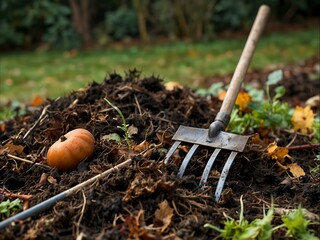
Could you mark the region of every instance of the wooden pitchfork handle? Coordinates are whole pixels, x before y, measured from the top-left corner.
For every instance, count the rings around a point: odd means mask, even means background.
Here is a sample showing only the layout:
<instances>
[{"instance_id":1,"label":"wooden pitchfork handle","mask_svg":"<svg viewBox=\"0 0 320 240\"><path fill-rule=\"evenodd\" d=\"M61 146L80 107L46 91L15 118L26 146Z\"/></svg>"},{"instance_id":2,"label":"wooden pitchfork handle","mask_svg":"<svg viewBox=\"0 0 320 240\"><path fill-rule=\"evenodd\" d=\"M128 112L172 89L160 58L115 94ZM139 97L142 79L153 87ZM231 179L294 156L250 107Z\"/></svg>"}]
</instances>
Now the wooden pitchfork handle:
<instances>
[{"instance_id":1,"label":"wooden pitchfork handle","mask_svg":"<svg viewBox=\"0 0 320 240\"><path fill-rule=\"evenodd\" d=\"M213 123L211 123L209 128L208 135L208 141L213 141L213 138L217 136L219 132L225 130L230 120L230 116L237 97L242 83L247 71L254 53L258 40L261 35L264 28L265 28L270 10L269 6L263 4L259 9L255 20L252 27L246 43L232 78L228 89L220 110L217 115Z\"/></svg>"}]
</instances>

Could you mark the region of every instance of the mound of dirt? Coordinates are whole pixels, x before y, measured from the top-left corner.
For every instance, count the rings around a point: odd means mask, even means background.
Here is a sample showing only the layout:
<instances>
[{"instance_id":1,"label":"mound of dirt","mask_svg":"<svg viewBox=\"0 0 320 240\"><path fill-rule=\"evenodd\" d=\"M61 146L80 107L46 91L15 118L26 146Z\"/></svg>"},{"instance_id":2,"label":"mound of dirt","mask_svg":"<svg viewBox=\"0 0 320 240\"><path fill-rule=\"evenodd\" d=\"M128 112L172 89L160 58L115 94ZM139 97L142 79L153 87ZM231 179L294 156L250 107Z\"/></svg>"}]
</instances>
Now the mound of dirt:
<instances>
[{"instance_id":1,"label":"mound of dirt","mask_svg":"<svg viewBox=\"0 0 320 240\"><path fill-rule=\"evenodd\" d=\"M266 158L264 154L265 149L258 146L250 139L244 152L239 154L230 171L225 186L222 198L218 204L214 200L214 193L221 169L231 151L223 150L215 165L204 191L198 187L203 168L214 149L202 148L192 159L183 177L178 179L176 174L189 146L185 145L179 149L167 165L162 164L165 154L172 144L171 138L180 125L208 128L220 107L221 103L216 97L200 97L188 88L176 88L170 91L165 88L161 79L154 76L141 79L138 71L132 70L125 76L111 74L100 84L93 82L86 88L54 100L48 99L40 109L31 109L25 114L14 118L6 122L0 131L0 196L3 200L9 197L8 193L29 195L33 197L24 202L30 207L42 202L127 160L132 159L130 164L96 181L77 193L58 203L53 207L30 218L17 222L2 230L1 239L172 239L211 239L219 234L203 226L208 223L219 226L227 215L238 220L240 207L240 197L243 196L246 219L251 220L262 217L264 204L270 206L272 196L276 207L286 209L296 208L300 204L314 214L320 214L318 206L320 193L319 177L310 176L310 170L316 166L314 159L318 151L307 149L294 150L291 154L301 167L305 169L306 175L299 179L293 178L287 173L279 174L274 163ZM76 128L84 128L92 132L96 140L95 152L92 158L81 163L75 170L66 173L47 167L45 157L49 146L67 132ZM110 139L110 135L115 133L122 137L124 132L120 127L123 123L118 113L106 102L105 97L121 110L132 135L130 148L125 141L119 142ZM287 144L294 138L295 143L300 144L306 142L306 137L285 132L281 134ZM285 231L277 231L277 237L284 239ZM280 223L280 215L276 214L274 221ZM24 162L20 159L28 160L35 163ZM311 227L317 229L316 224Z\"/></svg>"}]
</instances>

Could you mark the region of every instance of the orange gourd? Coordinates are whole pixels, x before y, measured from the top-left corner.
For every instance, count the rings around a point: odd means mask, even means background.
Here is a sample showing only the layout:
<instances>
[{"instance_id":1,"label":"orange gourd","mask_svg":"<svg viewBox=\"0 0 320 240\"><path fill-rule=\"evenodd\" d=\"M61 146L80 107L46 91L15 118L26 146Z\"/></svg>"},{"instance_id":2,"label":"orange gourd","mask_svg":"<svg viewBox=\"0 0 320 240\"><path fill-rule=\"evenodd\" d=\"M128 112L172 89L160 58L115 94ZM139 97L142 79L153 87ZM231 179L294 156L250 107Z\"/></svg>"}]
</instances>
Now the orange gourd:
<instances>
[{"instance_id":1,"label":"orange gourd","mask_svg":"<svg viewBox=\"0 0 320 240\"><path fill-rule=\"evenodd\" d=\"M65 171L69 171L75 168L80 162L85 160L91 157L94 151L94 146L95 140L92 134L88 130L79 128L80 129L75 129L71 131L64 135L50 147L47 153L47 162L49 166L54 167L60 170Z\"/></svg>"}]
</instances>

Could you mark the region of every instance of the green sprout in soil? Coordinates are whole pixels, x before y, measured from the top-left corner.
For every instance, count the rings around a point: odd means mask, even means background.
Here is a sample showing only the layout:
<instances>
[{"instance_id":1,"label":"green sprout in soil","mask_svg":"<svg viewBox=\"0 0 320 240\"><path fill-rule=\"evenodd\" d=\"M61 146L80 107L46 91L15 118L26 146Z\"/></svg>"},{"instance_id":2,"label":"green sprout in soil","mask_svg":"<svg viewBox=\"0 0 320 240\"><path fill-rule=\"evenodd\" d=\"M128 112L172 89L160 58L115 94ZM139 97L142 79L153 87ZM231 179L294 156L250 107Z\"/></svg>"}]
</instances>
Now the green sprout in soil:
<instances>
[{"instance_id":1,"label":"green sprout in soil","mask_svg":"<svg viewBox=\"0 0 320 240\"><path fill-rule=\"evenodd\" d=\"M124 132L124 138L126 142L129 147L131 146L130 142L131 134L129 133L128 126L129 126L126 122L126 120L123 114L120 109L116 106L109 100L106 98L104 98L105 101L115 110L116 110L120 117L122 121L122 124L120 126L116 126Z\"/></svg>"},{"instance_id":2,"label":"green sprout in soil","mask_svg":"<svg viewBox=\"0 0 320 240\"><path fill-rule=\"evenodd\" d=\"M283 227L287 229L286 234L286 236L294 237L294 239L303 240L319 240L319 238L315 236L312 232L308 230L308 226L310 225L310 220L305 219L303 208L302 209L300 205L298 208L288 214L281 217L283 224L276 227L275 229L281 228Z\"/></svg>"},{"instance_id":3,"label":"green sprout in soil","mask_svg":"<svg viewBox=\"0 0 320 240\"><path fill-rule=\"evenodd\" d=\"M266 239L271 239L272 234L273 230L271 223L273 219L273 206L268 210L267 214L264 213L264 217L261 219L255 219L254 221L250 222L244 218L244 208L242 199L241 195L240 202L241 207L239 216L239 220L236 220L230 217L228 217L223 223L225 228L221 229L208 223L203 226L207 227L219 232L221 234L214 239L220 238L225 239Z\"/></svg>"},{"instance_id":4,"label":"green sprout in soil","mask_svg":"<svg viewBox=\"0 0 320 240\"><path fill-rule=\"evenodd\" d=\"M310 172L311 176L315 177L320 176L320 151L317 156L316 154L316 156L314 160L316 161L316 166L310 170Z\"/></svg>"},{"instance_id":5,"label":"green sprout in soil","mask_svg":"<svg viewBox=\"0 0 320 240\"><path fill-rule=\"evenodd\" d=\"M266 214L265 211L265 207L263 211L264 217L261 219L256 219L251 222L245 219L244 214L244 207L241 195L240 202L240 207L239 220L236 220L228 216L225 221L223 221L224 228L220 228L208 223L203 226L209 228L210 228L220 233L215 239L236 240L249 240L253 239L264 240L268 240L272 239L273 233L280 229L285 229L286 233L286 236L289 236L299 240L319 240L308 228L310 221L305 218L304 211L300 206L296 209L281 217L283 223L275 227L272 226L272 222L274 217L274 208L272 203Z\"/></svg>"},{"instance_id":6,"label":"green sprout in soil","mask_svg":"<svg viewBox=\"0 0 320 240\"><path fill-rule=\"evenodd\" d=\"M275 94L272 98L270 91L270 86L278 84L283 78L283 74L282 70L277 70L270 73L267 80L266 85L266 96L267 100L263 102L262 101L256 102L255 101L248 103L248 108L252 109L252 115L255 122L255 125L259 124L263 121L263 126L269 127L273 130L278 127L285 128L291 127L291 119L293 111L288 105L285 101L284 103L279 100L285 93L285 88L282 86L277 86L275 89Z\"/></svg>"},{"instance_id":7,"label":"green sprout in soil","mask_svg":"<svg viewBox=\"0 0 320 240\"><path fill-rule=\"evenodd\" d=\"M11 201L9 199L0 203L0 214L1 218L0 219L3 218L7 217L13 213L22 209L22 204L19 198L16 199Z\"/></svg>"}]
</instances>

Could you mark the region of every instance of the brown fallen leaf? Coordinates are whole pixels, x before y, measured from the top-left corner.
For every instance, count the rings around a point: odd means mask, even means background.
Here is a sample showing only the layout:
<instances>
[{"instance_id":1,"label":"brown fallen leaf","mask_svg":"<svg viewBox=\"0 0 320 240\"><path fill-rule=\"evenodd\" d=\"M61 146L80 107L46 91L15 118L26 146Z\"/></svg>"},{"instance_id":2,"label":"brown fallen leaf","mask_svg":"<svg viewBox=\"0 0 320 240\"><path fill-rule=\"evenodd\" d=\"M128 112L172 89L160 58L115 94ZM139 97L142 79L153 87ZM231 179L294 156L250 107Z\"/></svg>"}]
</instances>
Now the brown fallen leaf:
<instances>
[{"instance_id":1,"label":"brown fallen leaf","mask_svg":"<svg viewBox=\"0 0 320 240\"><path fill-rule=\"evenodd\" d=\"M155 211L153 222L155 227L161 227L161 233L165 231L171 223L171 222L173 215L173 210L169 205L167 201L168 200L165 200L158 204L159 207L160 208Z\"/></svg>"},{"instance_id":2,"label":"brown fallen leaf","mask_svg":"<svg viewBox=\"0 0 320 240\"><path fill-rule=\"evenodd\" d=\"M137 173L139 174L136 174L135 178L131 183L127 190L123 199L126 202L131 200L132 199L148 195L155 192L159 190L165 190L169 189L174 185L174 181L167 181L164 176L160 180L154 179L150 176L146 176L141 173Z\"/></svg>"},{"instance_id":3,"label":"brown fallen leaf","mask_svg":"<svg viewBox=\"0 0 320 240\"><path fill-rule=\"evenodd\" d=\"M46 185L48 183L47 179L49 175L50 174L44 173L42 173L42 174L39 181L38 185L41 186Z\"/></svg>"},{"instance_id":4,"label":"brown fallen leaf","mask_svg":"<svg viewBox=\"0 0 320 240\"><path fill-rule=\"evenodd\" d=\"M18 156L22 154L24 149L24 147L20 145L15 145L12 143L7 143L6 145L2 146L0 146L0 154L7 153L7 154L18 155Z\"/></svg>"},{"instance_id":5,"label":"brown fallen leaf","mask_svg":"<svg viewBox=\"0 0 320 240\"><path fill-rule=\"evenodd\" d=\"M137 215L132 215L128 216L125 218L125 222L129 229L129 239L134 239L139 240L137 239L148 240L156 240L157 238L157 236L150 232L146 229L146 225L144 217L144 211L141 209L140 209Z\"/></svg>"},{"instance_id":6,"label":"brown fallen leaf","mask_svg":"<svg viewBox=\"0 0 320 240\"><path fill-rule=\"evenodd\" d=\"M149 143L145 140L143 141L139 144L133 146L133 150L136 152L140 153L148 149L149 145Z\"/></svg>"}]
</instances>

